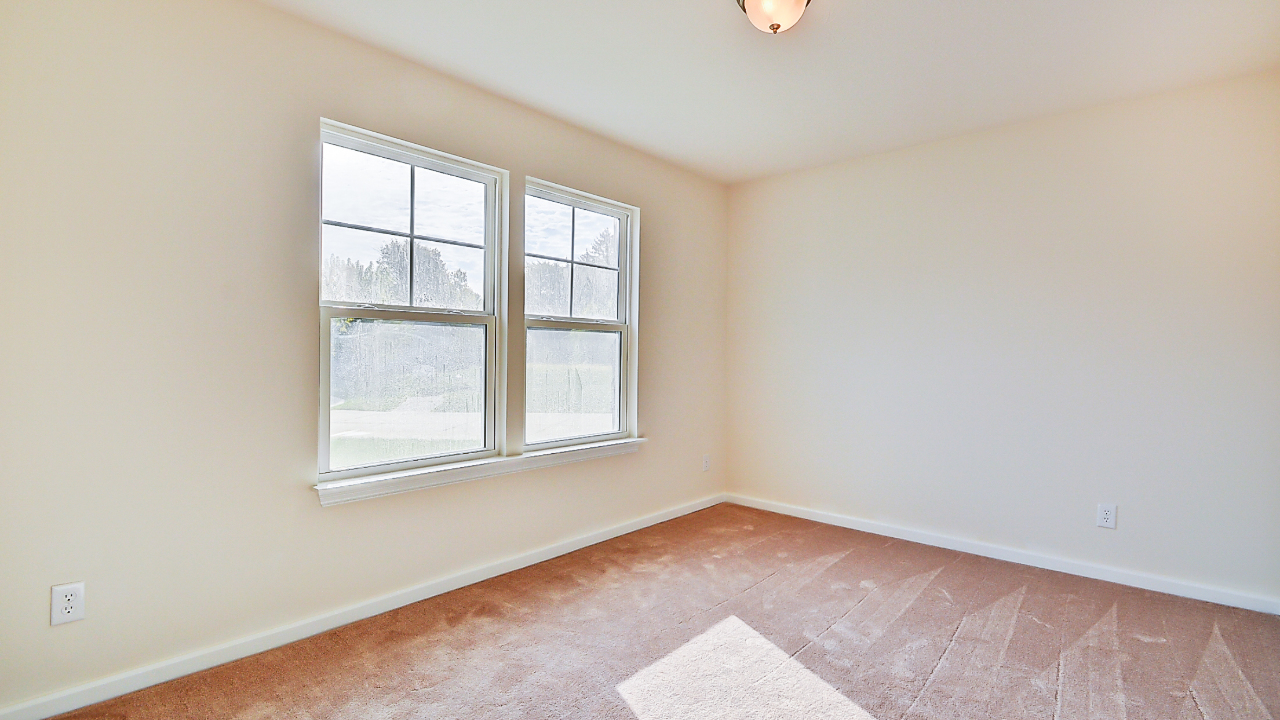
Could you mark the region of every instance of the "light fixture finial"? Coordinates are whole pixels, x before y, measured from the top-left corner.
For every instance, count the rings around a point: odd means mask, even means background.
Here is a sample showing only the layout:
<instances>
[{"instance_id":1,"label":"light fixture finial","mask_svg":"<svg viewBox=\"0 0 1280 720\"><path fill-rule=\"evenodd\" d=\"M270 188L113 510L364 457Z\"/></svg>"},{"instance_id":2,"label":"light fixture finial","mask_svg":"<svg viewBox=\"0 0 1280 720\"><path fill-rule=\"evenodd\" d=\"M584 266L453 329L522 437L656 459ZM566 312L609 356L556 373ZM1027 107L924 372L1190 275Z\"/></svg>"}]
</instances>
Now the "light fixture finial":
<instances>
[{"instance_id":1,"label":"light fixture finial","mask_svg":"<svg viewBox=\"0 0 1280 720\"><path fill-rule=\"evenodd\" d=\"M761 31L775 35L789 29L796 24L809 4L809 0L737 0L740 7L754 26Z\"/></svg>"}]
</instances>

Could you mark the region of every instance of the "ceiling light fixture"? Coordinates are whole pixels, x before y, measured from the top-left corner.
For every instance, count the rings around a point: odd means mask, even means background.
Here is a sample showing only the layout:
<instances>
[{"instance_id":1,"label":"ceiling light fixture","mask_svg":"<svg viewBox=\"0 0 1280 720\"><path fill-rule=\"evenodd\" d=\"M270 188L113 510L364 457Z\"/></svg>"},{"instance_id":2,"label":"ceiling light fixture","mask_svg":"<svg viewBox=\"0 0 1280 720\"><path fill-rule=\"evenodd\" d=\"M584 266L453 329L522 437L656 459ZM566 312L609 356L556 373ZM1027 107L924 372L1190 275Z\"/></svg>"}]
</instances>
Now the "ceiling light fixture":
<instances>
[{"instance_id":1,"label":"ceiling light fixture","mask_svg":"<svg viewBox=\"0 0 1280 720\"><path fill-rule=\"evenodd\" d=\"M803 14L810 0L736 0L740 7L747 15L749 20L755 27L764 32L775 34L789 29L796 24Z\"/></svg>"}]
</instances>

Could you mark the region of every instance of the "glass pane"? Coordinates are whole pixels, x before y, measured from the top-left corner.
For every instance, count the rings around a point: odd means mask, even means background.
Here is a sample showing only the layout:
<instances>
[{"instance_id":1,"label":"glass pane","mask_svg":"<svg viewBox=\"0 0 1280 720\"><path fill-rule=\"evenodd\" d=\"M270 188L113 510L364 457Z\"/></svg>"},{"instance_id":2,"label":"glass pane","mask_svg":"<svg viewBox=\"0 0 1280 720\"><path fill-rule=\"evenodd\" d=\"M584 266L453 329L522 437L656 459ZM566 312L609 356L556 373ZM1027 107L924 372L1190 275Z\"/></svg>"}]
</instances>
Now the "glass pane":
<instances>
[{"instance_id":1,"label":"glass pane","mask_svg":"<svg viewBox=\"0 0 1280 720\"><path fill-rule=\"evenodd\" d=\"M618 316L618 271L602 269L584 265L575 265L573 272L573 317L609 320L616 320Z\"/></svg>"},{"instance_id":2,"label":"glass pane","mask_svg":"<svg viewBox=\"0 0 1280 720\"><path fill-rule=\"evenodd\" d=\"M574 237L575 257L576 261L618 268L618 243L620 222L618 218L580 209L575 209L575 233Z\"/></svg>"},{"instance_id":3,"label":"glass pane","mask_svg":"<svg viewBox=\"0 0 1280 720\"><path fill-rule=\"evenodd\" d=\"M533 258L526 258L525 279L526 298L525 315L543 315L568 317L570 309L569 289L570 285L570 264Z\"/></svg>"},{"instance_id":4,"label":"glass pane","mask_svg":"<svg viewBox=\"0 0 1280 720\"><path fill-rule=\"evenodd\" d=\"M331 144L324 144L323 151L322 206L324 219L409 233L410 165Z\"/></svg>"},{"instance_id":5,"label":"glass pane","mask_svg":"<svg viewBox=\"0 0 1280 720\"><path fill-rule=\"evenodd\" d=\"M583 436L605 434L620 431L620 364L621 332L576 331L530 328L527 333L526 418L526 442L530 444Z\"/></svg>"},{"instance_id":6,"label":"glass pane","mask_svg":"<svg viewBox=\"0 0 1280 720\"><path fill-rule=\"evenodd\" d=\"M568 260L571 258L572 233L572 207L562 204L527 195L525 199L525 252Z\"/></svg>"},{"instance_id":7,"label":"glass pane","mask_svg":"<svg viewBox=\"0 0 1280 720\"><path fill-rule=\"evenodd\" d=\"M328 225L322 225L322 296L323 300L399 305L408 305L408 251L407 240L396 236Z\"/></svg>"},{"instance_id":8,"label":"glass pane","mask_svg":"<svg viewBox=\"0 0 1280 720\"><path fill-rule=\"evenodd\" d=\"M415 240L414 259L414 281L413 290L415 306L467 310L483 310L485 250L428 241Z\"/></svg>"},{"instance_id":9,"label":"glass pane","mask_svg":"<svg viewBox=\"0 0 1280 720\"><path fill-rule=\"evenodd\" d=\"M330 470L334 470L481 449L485 446L485 327L481 325L459 325L353 318L331 319L330 413Z\"/></svg>"},{"instance_id":10,"label":"glass pane","mask_svg":"<svg viewBox=\"0 0 1280 720\"><path fill-rule=\"evenodd\" d=\"M414 235L427 236L484 246L486 221L485 206L485 187L483 183L415 166L414 193Z\"/></svg>"}]
</instances>

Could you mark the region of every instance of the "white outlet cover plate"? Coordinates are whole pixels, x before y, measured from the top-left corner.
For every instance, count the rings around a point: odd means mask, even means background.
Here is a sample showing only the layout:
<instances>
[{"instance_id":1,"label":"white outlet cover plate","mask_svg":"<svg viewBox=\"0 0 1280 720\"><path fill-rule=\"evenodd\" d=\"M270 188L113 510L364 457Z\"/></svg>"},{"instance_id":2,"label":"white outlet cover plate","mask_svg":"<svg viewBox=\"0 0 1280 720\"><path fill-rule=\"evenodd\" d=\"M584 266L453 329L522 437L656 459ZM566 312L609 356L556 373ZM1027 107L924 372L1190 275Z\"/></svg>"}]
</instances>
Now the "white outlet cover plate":
<instances>
[{"instance_id":1,"label":"white outlet cover plate","mask_svg":"<svg viewBox=\"0 0 1280 720\"><path fill-rule=\"evenodd\" d=\"M1116 529L1116 504L1102 503L1097 506L1097 518L1096 523L1098 527L1112 529Z\"/></svg>"},{"instance_id":2,"label":"white outlet cover plate","mask_svg":"<svg viewBox=\"0 0 1280 720\"><path fill-rule=\"evenodd\" d=\"M51 591L51 625L57 625L84 619L85 615L85 584L81 582L52 586Z\"/></svg>"}]
</instances>

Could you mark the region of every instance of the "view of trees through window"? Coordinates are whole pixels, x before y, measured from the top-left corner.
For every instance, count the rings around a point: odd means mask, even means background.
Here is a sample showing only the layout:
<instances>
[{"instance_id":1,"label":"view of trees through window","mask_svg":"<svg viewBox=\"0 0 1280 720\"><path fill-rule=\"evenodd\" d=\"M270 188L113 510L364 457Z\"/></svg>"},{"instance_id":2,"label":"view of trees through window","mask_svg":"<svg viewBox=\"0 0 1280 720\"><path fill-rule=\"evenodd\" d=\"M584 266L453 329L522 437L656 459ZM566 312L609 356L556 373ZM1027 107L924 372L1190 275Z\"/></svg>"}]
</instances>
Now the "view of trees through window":
<instances>
[{"instance_id":1,"label":"view of trees through window","mask_svg":"<svg viewBox=\"0 0 1280 720\"><path fill-rule=\"evenodd\" d=\"M530 195L526 197L526 255L525 278L527 315L613 320L618 319L619 271L618 257L620 223L618 218Z\"/></svg>"},{"instance_id":2,"label":"view of trees through window","mask_svg":"<svg viewBox=\"0 0 1280 720\"><path fill-rule=\"evenodd\" d=\"M619 259L621 223L618 217L534 195L526 195L525 268L526 312L528 316L619 322ZM526 351L526 442L530 444L618 432L621 428L621 363L622 331L591 330L585 323L580 329L529 326Z\"/></svg>"},{"instance_id":3,"label":"view of trees through window","mask_svg":"<svg viewBox=\"0 0 1280 720\"><path fill-rule=\"evenodd\" d=\"M364 262L356 258L331 254L323 264L322 293L326 299L362 303L408 305L409 284L407 240L387 239L379 249L377 258ZM467 272L460 268L450 269L436 243L415 242L413 306L476 310L483 309L483 297L470 286Z\"/></svg>"},{"instance_id":4,"label":"view of trees through window","mask_svg":"<svg viewBox=\"0 0 1280 720\"><path fill-rule=\"evenodd\" d=\"M484 183L326 142L323 152L321 302L428 309L485 312L488 205ZM486 325L369 317L333 317L329 323L329 469L341 469L481 449L486 446Z\"/></svg>"}]
</instances>

